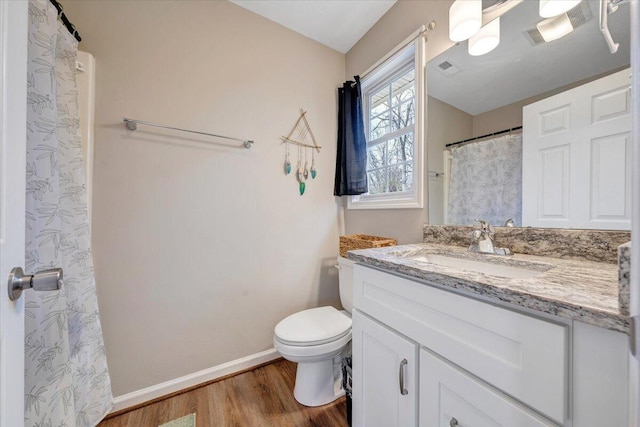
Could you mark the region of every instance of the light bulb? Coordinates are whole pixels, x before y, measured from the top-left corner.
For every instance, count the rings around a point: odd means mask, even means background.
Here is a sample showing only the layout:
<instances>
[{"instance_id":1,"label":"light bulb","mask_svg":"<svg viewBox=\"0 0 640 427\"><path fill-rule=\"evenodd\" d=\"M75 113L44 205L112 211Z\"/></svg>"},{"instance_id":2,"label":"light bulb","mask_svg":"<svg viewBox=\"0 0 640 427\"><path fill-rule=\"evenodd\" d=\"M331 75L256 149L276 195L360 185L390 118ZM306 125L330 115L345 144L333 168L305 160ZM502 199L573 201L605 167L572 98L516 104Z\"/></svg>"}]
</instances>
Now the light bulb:
<instances>
[{"instance_id":1,"label":"light bulb","mask_svg":"<svg viewBox=\"0 0 640 427\"><path fill-rule=\"evenodd\" d=\"M479 31L482 25L482 0L456 0L449 9L449 37L452 41L457 42L468 39Z\"/></svg>"},{"instance_id":2,"label":"light bulb","mask_svg":"<svg viewBox=\"0 0 640 427\"><path fill-rule=\"evenodd\" d=\"M496 48L500 42L500 18L498 17L480 29L480 31L469 39L468 48L469 55L478 56L486 54Z\"/></svg>"},{"instance_id":3,"label":"light bulb","mask_svg":"<svg viewBox=\"0 0 640 427\"><path fill-rule=\"evenodd\" d=\"M559 15L568 11L579 4L582 0L540 0L539 7L539 13L541 17L546 18L554 17Z\"/></svg>"},{"instance_id":4,"label":"light bulb","mask_svg":"<svg viewBox=\"0 0 640 427\"><path fill-rule=\"evenodd\" d=\"M557 17L547 19L542 21L536 25L537 28L546 43L560 38L568 34L575 29L566 13Z\"/></svg>"}]
</instances>

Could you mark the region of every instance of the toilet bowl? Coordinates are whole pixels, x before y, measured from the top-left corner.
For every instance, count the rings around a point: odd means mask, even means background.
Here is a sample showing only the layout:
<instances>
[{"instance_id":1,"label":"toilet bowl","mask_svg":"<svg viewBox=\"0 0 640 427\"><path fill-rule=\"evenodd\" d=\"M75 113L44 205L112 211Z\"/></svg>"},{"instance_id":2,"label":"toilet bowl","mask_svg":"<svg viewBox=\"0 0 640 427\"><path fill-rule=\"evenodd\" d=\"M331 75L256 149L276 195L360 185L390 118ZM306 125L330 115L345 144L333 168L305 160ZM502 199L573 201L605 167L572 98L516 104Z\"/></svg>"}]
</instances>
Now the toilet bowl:
<instances>
[{"instance_id":1,"label":"toilet bowl","mask_svg":"<svg viewBox=\"0 0 640 427\"><path fill-rule=\"evenodd\" d=\"M350 351L352 296L352 272L353 262L344 258L338 258L340 295L344 310L340 311L330 305L301 311L288 316L277 324L274 330L274 346L284 359L298 363L293 397L300 403L306 406L320 406L331 402L345 394L342 385L342 356Z\"/></svg>"}]
</instances>

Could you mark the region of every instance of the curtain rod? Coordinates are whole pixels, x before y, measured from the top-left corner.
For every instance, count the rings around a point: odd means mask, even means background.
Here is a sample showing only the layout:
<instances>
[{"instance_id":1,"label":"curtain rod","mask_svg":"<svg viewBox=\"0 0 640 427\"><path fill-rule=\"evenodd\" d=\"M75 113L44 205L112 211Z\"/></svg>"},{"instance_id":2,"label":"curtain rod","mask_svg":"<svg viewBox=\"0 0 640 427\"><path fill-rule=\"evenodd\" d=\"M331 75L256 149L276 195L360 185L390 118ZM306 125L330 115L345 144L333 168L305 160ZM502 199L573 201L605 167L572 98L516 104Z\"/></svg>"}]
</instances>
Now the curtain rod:
<instances>
[{"instance_id":1,"label":"curtain rod","mask_svg":"<svg viewBox=\"0 0 640 427\"><path fill-rule=\"evenodd\" d=\"M494 136L522 129L522 126L518 126L513 128L502 130L497 132L491 133L484 135L467 139L460 141L454 143L446 144L446 148L466 143L492 136Z\"/></svg>"},{"instance_id":2,"label":"curtain rod","mask_svg":"<svg viewBox=\"0 0 640 427\"><path fill-rule=\"evenodd\" d=\"M63 7L58 1L54 0L49 0L54 6L58 12L58 19L60 19L65 26L69 32L78 42L83 41L81 37L75 28L75 27L69 20L63 11Z\"/></svg>"}]
</instances>

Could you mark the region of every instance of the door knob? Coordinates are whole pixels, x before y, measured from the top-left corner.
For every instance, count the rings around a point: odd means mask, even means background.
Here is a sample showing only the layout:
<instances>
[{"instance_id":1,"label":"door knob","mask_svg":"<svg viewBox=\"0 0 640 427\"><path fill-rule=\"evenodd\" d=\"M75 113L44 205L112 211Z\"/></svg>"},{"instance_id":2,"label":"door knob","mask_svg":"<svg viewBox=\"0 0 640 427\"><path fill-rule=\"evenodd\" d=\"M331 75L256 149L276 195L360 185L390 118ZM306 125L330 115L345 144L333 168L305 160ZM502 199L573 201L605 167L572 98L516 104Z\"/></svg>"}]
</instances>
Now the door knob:
<instances>
[{"instance_id":1,"label":"door knob","mask_svg":"<svg viewBox=\"0 0 640 427\"><path fill-rule=\"evenodd\" d=\"M21 295L23 290L32 288L37 291L52 291L59 290L63 283L63 269L59 268L49 269L40 271L33 275L25 275L21 267L14 267L10 273L8 283L8 291L10 300L17 300Z\"/></svg>"}]
</instances>

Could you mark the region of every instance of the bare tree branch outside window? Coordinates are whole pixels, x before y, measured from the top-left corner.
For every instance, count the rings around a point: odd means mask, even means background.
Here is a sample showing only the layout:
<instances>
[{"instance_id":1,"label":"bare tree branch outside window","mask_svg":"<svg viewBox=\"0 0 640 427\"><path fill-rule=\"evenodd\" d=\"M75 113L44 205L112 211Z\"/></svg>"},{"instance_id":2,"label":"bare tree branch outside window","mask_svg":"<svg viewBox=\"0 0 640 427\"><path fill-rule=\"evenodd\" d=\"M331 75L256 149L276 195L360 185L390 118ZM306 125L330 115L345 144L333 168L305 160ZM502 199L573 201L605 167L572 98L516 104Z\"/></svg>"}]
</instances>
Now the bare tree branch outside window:
<instances>
[{"instance_id":1,"label":"bare tree branch outside window","mask_svg":"<svg viewBox=\"0 0 640 427\"><path fill-rule=\"evenodd\" d=\"M369 194L378 194L411 191L413 187L413 162L414 140L415 104L415 74L412 70L393 80L370 97L369 112L369 138L367 162L367 167L369 182Z\"/></svg>"}]
</instances>

